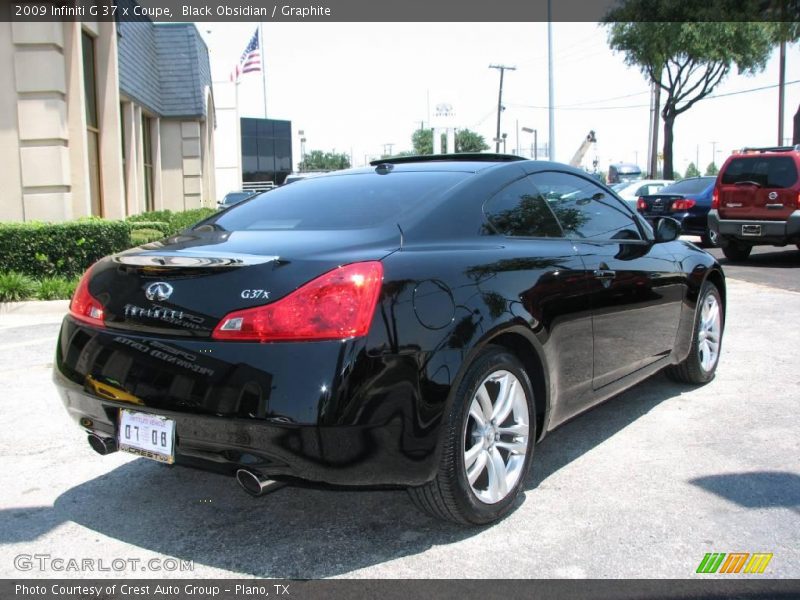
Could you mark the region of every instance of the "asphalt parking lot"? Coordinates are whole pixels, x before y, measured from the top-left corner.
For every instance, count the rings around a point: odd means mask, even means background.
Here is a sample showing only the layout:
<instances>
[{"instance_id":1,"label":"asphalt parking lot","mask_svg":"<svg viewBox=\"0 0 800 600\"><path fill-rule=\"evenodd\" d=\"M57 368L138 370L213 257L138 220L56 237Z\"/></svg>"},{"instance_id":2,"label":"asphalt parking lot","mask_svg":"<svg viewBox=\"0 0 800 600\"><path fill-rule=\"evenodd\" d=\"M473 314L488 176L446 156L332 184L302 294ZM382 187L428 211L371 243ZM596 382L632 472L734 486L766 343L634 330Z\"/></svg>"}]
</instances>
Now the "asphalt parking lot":
<instances>
[{"instance_id":1,"label":"asphalt parking lot","mask_svg":"<svg viewBox=\"0 0 800 600\"><path fill-rule=\"evenodd\" d=\"M554 431L536 450L534 468L515 512L492 527L465 529L419 514L403 491L354 491L288 488L258 499L246 496L230 478L187 469L172 468L120 453L100 458L62 408L49 376L62 303L34 314L0 311L0 430L0 577L203 577L498 578L691 578L706 552L765 552L774 554L764 577L800 578L800 375L795 312L800 304L800 252L794 252L783 267L795 288L778 280L752 281L729 270L729 305L722 357L716 380L701 388L675 384L661 374ZM62 559L119 560L122 570L66 571L18 558L39 554ZM192 571L143 570L150 559L191 561Z\"/></svg>"}]
</instances>

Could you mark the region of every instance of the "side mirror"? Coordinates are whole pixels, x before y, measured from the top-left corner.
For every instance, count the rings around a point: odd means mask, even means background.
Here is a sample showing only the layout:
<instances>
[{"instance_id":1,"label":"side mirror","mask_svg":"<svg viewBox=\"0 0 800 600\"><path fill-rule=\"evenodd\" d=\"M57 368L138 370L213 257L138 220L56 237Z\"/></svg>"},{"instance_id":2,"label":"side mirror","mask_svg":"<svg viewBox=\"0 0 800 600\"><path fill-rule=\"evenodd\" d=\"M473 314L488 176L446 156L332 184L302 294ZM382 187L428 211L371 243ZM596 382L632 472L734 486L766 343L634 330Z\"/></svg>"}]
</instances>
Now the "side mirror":
<instances>
[{"instance_id":1,"label":"side mirror","mask_svg":"<svg viewBox=\"0 0 800 600\"><path fill-rule=\"evenodd\" d=\"M658 243L674 241L679 237L681 229L681 224L676 220L670 217L660 217L657 221L654 228L655 242Z\"/></svg>"}]
</instances>

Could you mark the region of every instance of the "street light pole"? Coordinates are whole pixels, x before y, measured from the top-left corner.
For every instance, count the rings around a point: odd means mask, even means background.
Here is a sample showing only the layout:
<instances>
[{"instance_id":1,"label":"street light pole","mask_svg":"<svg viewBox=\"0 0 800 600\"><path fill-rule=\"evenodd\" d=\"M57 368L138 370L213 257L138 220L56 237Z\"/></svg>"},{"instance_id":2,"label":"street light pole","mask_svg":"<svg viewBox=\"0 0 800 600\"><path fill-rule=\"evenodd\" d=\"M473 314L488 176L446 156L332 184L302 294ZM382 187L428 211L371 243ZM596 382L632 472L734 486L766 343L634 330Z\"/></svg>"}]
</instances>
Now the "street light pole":
<instances>
[{"instance_id":1,"label":"street light pole","mask_svg":"<svg viewBox=\"0 0 800 600\"><path fill-rule=\"evenodd\" d=\"M498 101L496 135L495 139L496 147L495 152L499 153L500 149L501 133L500 135L501 125L501 114L503 109L502 104L503 83L505 70L516 70L516 67L503 65L489 65L489 68L500 70L500 77Z\"/></svg>"},{"instance_id":2,"label":"street light pole","mask_svg":"<svg viewBox=\"0 0 800 600\"><path fill-rule=\"evenodd\" d=\"M522 127L522 131L526 133L530 133L533 135L533 139L531 147L530 157L534 160L538 160L538 133L537 129L526 127Z\"/></svg>"}]
</instances>

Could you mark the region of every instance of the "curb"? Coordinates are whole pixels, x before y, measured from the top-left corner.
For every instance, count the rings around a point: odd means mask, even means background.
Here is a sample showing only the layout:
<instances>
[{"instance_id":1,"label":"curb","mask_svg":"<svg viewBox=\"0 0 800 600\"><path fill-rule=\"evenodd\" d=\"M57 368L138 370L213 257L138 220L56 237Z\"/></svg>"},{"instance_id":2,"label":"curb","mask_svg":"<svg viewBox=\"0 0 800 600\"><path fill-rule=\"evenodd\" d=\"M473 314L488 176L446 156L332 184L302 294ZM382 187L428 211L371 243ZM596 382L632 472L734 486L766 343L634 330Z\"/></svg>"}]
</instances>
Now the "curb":
<instances>
[{"instance_id":1,"label":"curb","mask_svg":"<svg viewBox=\"0 0 800 600\"><path fill-rule=\"evenodd\" d=\"M70 300L54 300L52 301L31 301L0 303L0 329L29 326L34 325L59 324L68 311Z\"/></svg>"}]
</instances>

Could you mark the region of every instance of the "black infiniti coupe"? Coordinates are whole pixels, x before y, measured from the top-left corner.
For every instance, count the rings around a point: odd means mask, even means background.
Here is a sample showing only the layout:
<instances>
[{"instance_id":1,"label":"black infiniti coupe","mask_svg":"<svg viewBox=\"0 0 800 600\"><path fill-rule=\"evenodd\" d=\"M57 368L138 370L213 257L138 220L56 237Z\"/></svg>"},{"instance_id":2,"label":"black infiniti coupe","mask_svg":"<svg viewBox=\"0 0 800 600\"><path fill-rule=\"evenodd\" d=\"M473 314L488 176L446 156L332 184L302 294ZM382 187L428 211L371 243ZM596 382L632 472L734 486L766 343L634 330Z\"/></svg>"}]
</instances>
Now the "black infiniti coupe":
<instances>
[{"instance_id":1,"label":"black infiniti coupe","mask_svg":"<svg viewBox=\"0 0 800 600\"><path fill-rule=\"evenodd\" d=\"M235 474L242 487L255 495L296 479L342 485L389 485L407 487L417 505L435 516L471 525L497 520L510 510L528 472L536 440L568 419L663 369L679 380L701 385L713 378L720 354L725 304L724 274L716 260L692 244L677 240L679 224L665 217L651 226L610 191L585 173L560 164L486 154L463 154L381 160L372 165L297 182L224 210L178 235L100 260L82 278L60 332L54 377L69 414L88 432L91 446L103 455L120 449L163 462L190 465Z\"/></svg>"}]
</instances>

